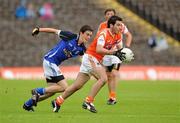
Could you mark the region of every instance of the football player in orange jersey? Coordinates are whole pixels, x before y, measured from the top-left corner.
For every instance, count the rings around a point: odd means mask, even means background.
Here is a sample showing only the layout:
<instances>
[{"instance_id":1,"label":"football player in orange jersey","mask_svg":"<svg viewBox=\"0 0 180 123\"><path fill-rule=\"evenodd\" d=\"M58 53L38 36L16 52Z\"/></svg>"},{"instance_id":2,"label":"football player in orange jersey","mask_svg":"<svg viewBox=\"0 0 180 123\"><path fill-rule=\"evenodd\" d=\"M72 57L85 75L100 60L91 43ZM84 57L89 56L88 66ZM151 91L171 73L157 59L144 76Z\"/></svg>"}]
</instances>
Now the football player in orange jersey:
<instances>
[{"instance_id":1,"label":"football player in orange jersey","mask_svg":"<svg viewBox=\"0 0 180 123\"><path fill-rule=\"evenodd\" d=\"M83 56L81 65L80 70L76 79L74 83L68 87L62 95L57 97L52 103L53 108L53 112L58 112L65 99L66 99L71 95L81 88L82 88L85 83L89 80L91 75L93 75L97 80L97 81L92 87L90 92L83 103L82 107L94 113L98 112L97 111L94 106L93 103L95 97L102 87L104 86L108 79L107 76L105 67L101 64L103 59L104 55L111 55L116 54L117 50L121 48L120 44L121 42L121 35L119 35L120 30L122 22L121 18L117 16L112 16L108 21L108 28L105 29L97 34L93 41L88 48L86 52ZM116 46L118 48L112 48Z\"/></svg>"},{"instance_id":2,"label":"football player in orange jersey","mask_svg":"<svg viewBox=\"0 0 180 123\"><path fill-rule=\"evenodd\" d=\"M107 22L110 17L115 15L116 13L117 12L113 9L106 9L104 13L105 21L100 24L98 28L98 32L99 31L103 29L107 28Z\"/></svg>"},{"instance_id":3,"label":"football player in orange jersey","mask_svg":"<svg viewBox=\"0 0 180 123\"><path fill-rule=\"evenodd\" d=\"M116 89L118 81L118 74L120 66L122 61L119 60L116 56L110 55L105 55L103 59L103 65L107 67L106 68L108 79L108 84L107 82L108 86L109 94L109 99L107 100L107 104L109 105L113 105L116 104ZM126 37L126 42L125 40L126 44L126 47L130 47L132 40L132 36L130 32L128 30L126 26L125 26L122 22L120 31L121 39L122 41L123 39L122 35L125 35ZM115 10L110 8L111 9L106 9L104 13L106 21L103 22L99 25L98 32L106 28L107 28L107 22L110 17L115 15L116 13L116 11ZM123 42L122 43L123 45Z\"/></svg>"}]
</instances>

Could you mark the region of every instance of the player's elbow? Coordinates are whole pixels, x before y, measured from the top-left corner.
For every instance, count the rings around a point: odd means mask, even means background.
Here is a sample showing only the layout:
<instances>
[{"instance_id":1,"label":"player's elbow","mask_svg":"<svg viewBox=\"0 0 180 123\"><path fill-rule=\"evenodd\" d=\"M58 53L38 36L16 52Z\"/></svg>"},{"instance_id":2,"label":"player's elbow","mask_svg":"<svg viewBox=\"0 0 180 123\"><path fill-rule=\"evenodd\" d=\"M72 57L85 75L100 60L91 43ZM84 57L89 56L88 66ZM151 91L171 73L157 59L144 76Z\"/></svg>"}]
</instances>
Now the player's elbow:
<instances>
[{"instance_id":1,"label":"player's elbow","mask_svg":"<svg viewBox=\"0 0 180 123\"><path fill-rule=\"evenodd\" d=\"M96 50L96 52L99 53L101 53L101 49L100 51L97 47Z\"/></svg>"},{"instance_id":2,"label":"player's elbow","mask_svg":"<svg viewBox=\"0 0 180 123\"><path fill-rule=\"evenodd\" d=\"M99 79L100 82L99 83L103 86L108 80L107 75L105 76L101 76Z\"/></svg>"},{"instance_id":3,"label":"player's elbow","mask_svg":"<svg viewBox=\"0 0 180 123\"><path fill-rule=\"evenodd\" d=\"M132 35L129 31L127 34L126 32L126 37L130 39L132 39Z\"/></svg>"}]
</instances>

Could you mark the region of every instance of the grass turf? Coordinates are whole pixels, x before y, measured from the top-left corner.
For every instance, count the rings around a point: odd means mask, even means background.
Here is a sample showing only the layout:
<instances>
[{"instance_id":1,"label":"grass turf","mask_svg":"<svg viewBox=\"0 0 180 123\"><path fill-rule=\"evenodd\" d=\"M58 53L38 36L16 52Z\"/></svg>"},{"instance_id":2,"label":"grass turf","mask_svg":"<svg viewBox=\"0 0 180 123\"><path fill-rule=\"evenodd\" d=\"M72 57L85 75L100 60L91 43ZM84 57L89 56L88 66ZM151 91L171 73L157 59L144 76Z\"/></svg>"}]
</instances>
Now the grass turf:
<instances>
[{"instance_id":1,"label":"grass turf","mask_svg":"<svg viewBox=\"0 0 180 123\"><path fill-rule=\"evenodd\" d=\"M31 96L30 91L32 88L41 87L45 87L46 83L41 80L6 80L0 79L0 123L30 123L34 122L39 123L180 123L180 82L176 81L125 81L119 82L117 92L118 104L111 106L106 104L107 98L108 96L107 85L101 90L95 99L94 104L99 113L95 114L81 108L81 105L84 99L87 95L93 82L94 81L89 81L84 87L69 98L65 102L62 107L59 113L53 113L52 109L50 104L51 100L55 99L58 94L42 102L38 103L38 107L35 108L35 112L28 112L22 109L23 103ZM67 81L70 83L73 81Z\"/></svg>"}]
</instances>

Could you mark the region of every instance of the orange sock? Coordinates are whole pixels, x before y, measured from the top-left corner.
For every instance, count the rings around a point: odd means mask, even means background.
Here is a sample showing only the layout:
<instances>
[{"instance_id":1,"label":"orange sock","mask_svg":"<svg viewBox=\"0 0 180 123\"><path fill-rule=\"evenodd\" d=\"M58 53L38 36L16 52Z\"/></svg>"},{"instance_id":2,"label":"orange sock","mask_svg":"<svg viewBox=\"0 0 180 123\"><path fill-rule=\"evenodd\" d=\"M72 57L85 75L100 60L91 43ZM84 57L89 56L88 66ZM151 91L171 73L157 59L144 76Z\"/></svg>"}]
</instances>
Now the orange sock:
<instances>
[{"instance_id":1,"label":"orange sock","mask_svg":"<svg viewBox=\"0 0 180 123\"><path fill-rule=\"evenodd\" d=\"M94 100L94 98L90 96L87 96L85 100L87 102L92 103Z\"/></svg>"},{"instance_id":2,"label":"orange sock","mask_svg":"<svg viewBox=\"0 0 180 123\"><path fill-rule=\"evenodd\" d=\"M114 101L116 98L116 93L113 91L112 90L109 94L109 98L113 99Z\"/></svg>"},{"instance_id":3,"label":"orange sock","mask_svg":"<svg viewBox=\"0 0 180 123\"><path fill-rule=\"evenodd\" d=\"M61 97L63 96L58 96L56 100L56 103L59 105L61 105L64 101L65 100Z\"/></svg>"}]
</instances>

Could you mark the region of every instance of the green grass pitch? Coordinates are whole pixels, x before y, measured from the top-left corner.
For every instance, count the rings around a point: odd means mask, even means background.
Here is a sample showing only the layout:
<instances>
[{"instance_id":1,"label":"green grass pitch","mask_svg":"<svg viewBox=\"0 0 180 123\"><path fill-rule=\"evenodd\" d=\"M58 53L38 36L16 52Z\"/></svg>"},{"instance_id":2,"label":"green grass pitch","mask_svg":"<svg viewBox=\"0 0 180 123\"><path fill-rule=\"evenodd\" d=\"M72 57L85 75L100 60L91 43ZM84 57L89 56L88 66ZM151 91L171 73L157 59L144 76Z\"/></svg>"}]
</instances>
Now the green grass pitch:
<instances>
[{"instance_id":1,"label":"green grass pitch","mask_svg":"<svg viewBox=\"0 0 180 123\"><path fill-rule=\"evenodd\" d=\"M106 84L99 93L95 99L94 103L99 113L95 114L81 108L81 105L84 99L87 95L89 91L91 86L94 82L93 80L88 82L84 87L69 98L65 102L61 108L60 113L53 113L50 103L58 94L42 102L38 103L38 107L35 108L35 112L28 112L22 109L23 103L31 96L30 91L32 88L39 87L45 87L46 83L42 80L6 80L0 79L0 123L64 123L180 123L180 82L176 81L120 81L118 85L117 94L118 102L116 105L110 106L106 104L107 97L108 93ZM69 81L68 80L69 84L73 81Z\"/></svg>"}]
</instances>

